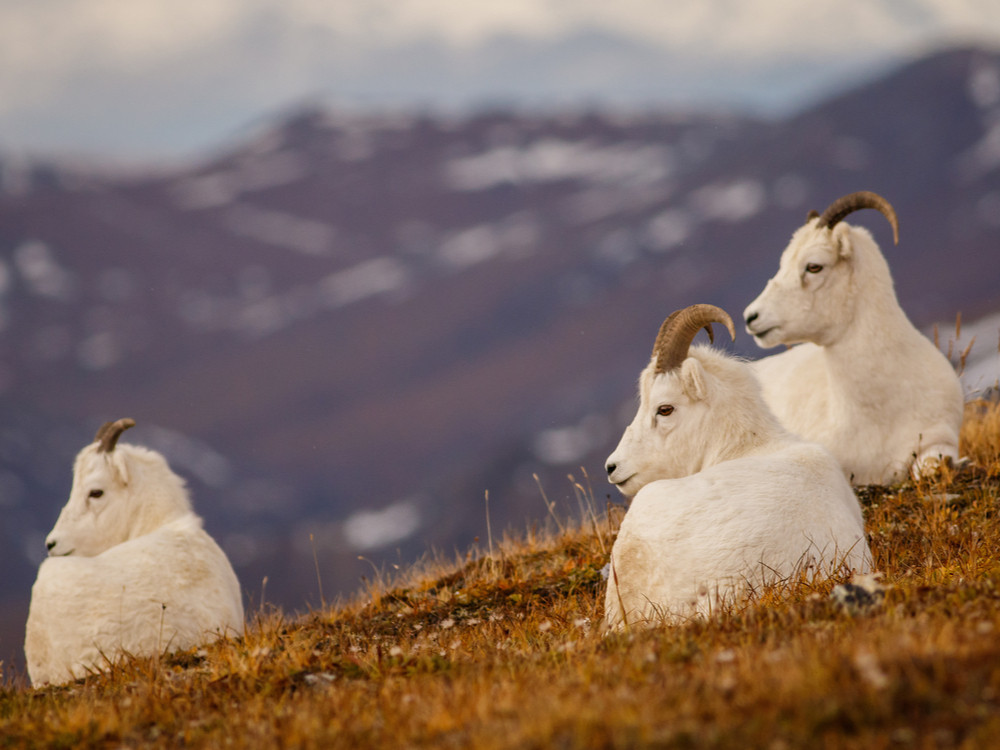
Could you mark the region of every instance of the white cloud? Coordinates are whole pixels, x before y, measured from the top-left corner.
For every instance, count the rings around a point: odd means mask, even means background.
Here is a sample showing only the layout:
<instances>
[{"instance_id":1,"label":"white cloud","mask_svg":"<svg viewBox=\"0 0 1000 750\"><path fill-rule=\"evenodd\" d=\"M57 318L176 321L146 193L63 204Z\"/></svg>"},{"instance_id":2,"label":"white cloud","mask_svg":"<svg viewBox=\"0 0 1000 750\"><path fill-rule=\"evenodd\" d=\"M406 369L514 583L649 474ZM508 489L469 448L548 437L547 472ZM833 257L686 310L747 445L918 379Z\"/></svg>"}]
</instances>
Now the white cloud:
<instances>
[{"instance_id":1,"label":"white cloud","mask_svg":"<svg viewBox=\"0 0 1000 750\"><path fill-rule=\"evenodd\" d=\"M212 0L208 2L170 2L166 0L146 0L142 3L123 0L38 0L34 2L0 2L0 106L7 109L34 103L60 89L79 72L79 67L114 70L126 65L132 69L170 62L201 45L217 42L238 19L243 10L239 0Z\"/></svg>"},{"instance_id":2,"label":"white cloud","mask_svg":"<svg viewBox=\"0 0 1000 750\"><path fill-rule=\"evenodd\" d=\"M906 0L902 2L863 0L824 0L810 3L788 0L734 3L729 0L620 0L611 4L605 0L511 0L501 3L471 3L466 0L360 0L332 3L321 0L289 0L280 5L281 13L302 23L322 26L353 36L363 36L396 44L424 36L467 48L502 34L547 40L589 29L602 29L659 46L680 47L688 51L763 56L775 54L847 51L863 46L911 42L922 33L1000 33L1000 9L994 0Z\"/></svg>"},{"instance_id":3,"label":"white cloud","mask_svg":"<svg viewBox=\"0 0 1000 750\"><path fill-rule=\"evenodd\" d=\"M738 96L754 66L785 67L813 80L859 71L859 65L948 38L1000 41L1000 4L993 0L767 0L756 2L665 0L509 0L484 4L461 0L4 0L0 0L0 131L8 140L0 145L102 147L141 151L169 138L176 146L215 139L262 113L322 93L365 100L446 103L533 95L535 100L551 101L553 91L589 100L630 89L634 97L696 96L696 90L714 89L714 97Z\"/></svg>"}]
</instances>

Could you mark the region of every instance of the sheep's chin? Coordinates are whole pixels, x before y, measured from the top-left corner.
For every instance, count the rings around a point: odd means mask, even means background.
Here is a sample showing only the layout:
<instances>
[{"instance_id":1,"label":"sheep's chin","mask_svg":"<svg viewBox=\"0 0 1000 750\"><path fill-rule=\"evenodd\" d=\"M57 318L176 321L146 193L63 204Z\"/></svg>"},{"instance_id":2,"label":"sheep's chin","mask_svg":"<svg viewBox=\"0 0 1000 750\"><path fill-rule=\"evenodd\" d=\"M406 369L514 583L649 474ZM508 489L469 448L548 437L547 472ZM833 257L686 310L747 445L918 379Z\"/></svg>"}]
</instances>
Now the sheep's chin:
<instances>
[{"instance_id":1,"label":"sheep's chin","mask_svg":"<svg viewBox=\"0 0 1000 750\"><path fill-rule=\"evenodd\" d=\"M776 333L778 326L774 326L758 333L750 331L753 336L755 343L762 348L771 348L778 345L781 341Z\"/></svg>"},{"instance_id":2,"label":"sheep's chin","mask_svg":"<svg viewBox=\"0 0 1000 750\"><path fill-rule=\"evenodd\" d=\"M633 497L640 490L643 485L644 484L633 475L633 476L619 482L615 482L614 485L622 495L629 498Z\"/></svg>"}]
</instances>

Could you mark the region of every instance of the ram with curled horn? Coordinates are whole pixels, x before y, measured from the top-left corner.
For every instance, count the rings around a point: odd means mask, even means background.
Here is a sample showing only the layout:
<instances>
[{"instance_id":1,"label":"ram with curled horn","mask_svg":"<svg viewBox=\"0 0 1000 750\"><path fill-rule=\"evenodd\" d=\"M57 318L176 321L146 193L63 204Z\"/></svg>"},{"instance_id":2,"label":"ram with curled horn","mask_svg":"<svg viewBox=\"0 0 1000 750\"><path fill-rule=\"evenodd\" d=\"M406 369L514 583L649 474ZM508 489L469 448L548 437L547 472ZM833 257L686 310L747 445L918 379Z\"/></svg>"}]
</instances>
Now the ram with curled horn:
<instances>
[{"instance_id":1,"label":"ram with curled horn","mask_svg":"<svg viewBox=\"0 0 1000 750\"><path fill-rule=\"evenodd\" d=\"M676 621L711 614L750 588L797 574L805 566L816 575L869 570L870 560L858 502L834 458L821 446L803 442L781 427L764 403L754 374L746 363L693 340L700 329L720 322L735 336L731 318L717 306L698 305L676 312L662 323L649 363L640 376L639 409L606 464L609 481L632 500L612 550L610 575L605 598L605 626L611 629Z\"/></svg>"},{"instance_id":2,"label":"ram with curled horn","mask_svg":"<svg viewBox=\"0 0 1000 750\"><path fill-rule=\"evenodd\" d=\"M796 231L781 256L778 271L744 313L746 328L761 348L786 345L792 348L754 363L766 401L785 426L802 437L823 443L839 460L846 475L856 484L888 483L933 472L958 459L958 437L964 406L963 392L954 369L941 352L913 326L898 301L888 263L869 231L843 220L860 209L876 209L888 219L898 243L899 225L895 209L885 198L871 191L850 193L832 202L822 214L811 212L805 224Z\"/></svg>"}]
</instances>

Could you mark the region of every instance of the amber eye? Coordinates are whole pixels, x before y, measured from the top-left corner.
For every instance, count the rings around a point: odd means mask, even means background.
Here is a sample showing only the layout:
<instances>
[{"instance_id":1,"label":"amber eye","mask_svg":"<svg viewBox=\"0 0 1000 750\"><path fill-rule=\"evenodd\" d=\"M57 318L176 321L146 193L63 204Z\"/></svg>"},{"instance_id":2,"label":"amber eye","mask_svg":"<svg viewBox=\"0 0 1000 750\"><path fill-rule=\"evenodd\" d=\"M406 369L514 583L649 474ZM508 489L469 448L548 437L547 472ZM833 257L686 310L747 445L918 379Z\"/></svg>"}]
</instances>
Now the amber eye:
<instances>
[{"instance_id":1,"label":"amber eye","mask_svg":"<svg viewBox=\"0 0 1000 750\"><path fill-rule=\"evenodd\" d=\"M103 497L104 491L100 489L95 489L90 491L89 496L91 498L98 498Z\"/></svg>"},{"instance_id":2,"label":"amber eye","mask_svg":"<svg viewBox=\"0 0 1000 750\"><path fill-rule=\"evenodd\" d=\"M813 274L818 273L823 270L823 265L815 263L808 263L805 268L805 272Z\"/></svg>"},{"instance_id":3,"label":"amber eye","mask_svg":"<svg viewBox=\"0 0 1000 750\"><path fill-rule=\"evenodd\" d=\"M668 416L674 412L674 406L668 404L659 406L657 410L657 415L662 416Z\"/></svg>"}]
</instances>

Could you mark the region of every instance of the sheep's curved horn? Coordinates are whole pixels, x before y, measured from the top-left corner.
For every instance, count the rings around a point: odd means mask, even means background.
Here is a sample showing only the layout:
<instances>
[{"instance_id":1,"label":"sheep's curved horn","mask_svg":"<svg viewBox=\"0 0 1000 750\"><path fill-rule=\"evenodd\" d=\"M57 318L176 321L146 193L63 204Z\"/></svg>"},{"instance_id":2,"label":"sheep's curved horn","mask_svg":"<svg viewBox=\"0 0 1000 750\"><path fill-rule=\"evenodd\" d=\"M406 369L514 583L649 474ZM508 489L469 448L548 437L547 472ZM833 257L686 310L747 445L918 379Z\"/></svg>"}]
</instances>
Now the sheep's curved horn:
<instances>
[{"instance_id":1,"label":"sheep's curved horn","mask_svg":"<svg viewBox=\"0 0 1000 750\"><path fill-rule=\"evenodd\" d=\"M892 206L885 198L871 191L859 191L841 197L830 204L819 218L818 227L832 228L849 214L859 209L870 208L880 211L887 219L892 227L894 236L894 243L898 245L898 223L895 211Z\"/></svg>"},{"instance_id":2,"label":"sheep's curved horn","mask_svg":"<svg viewBox=\"0 0 1000 750\"><path fill-rule=\"evenodd\" d=\"M721 308L707 304L697 304L672 313L663 323L655 341L653 352L656 357L655 373L664 373L679 367L687 356L692 341L700 329L704 327L708 332L710 340L714 343L711 323L716 322L725 325L734 341L735 329L731 317Z\"/></svg>"},{"instance_id":3,"label":"sheep's curved horn","mask_svg":"<svg viewBox=\"0 0 1000 750\"><path fill-rule=\"evenodd\" d=\"M107 422L102 425L97 432L94 441L99 443L98 452L102 452L109 453L113 451L122 433L136 424L134 420L130 418L123 418L113 422Z\"/></svg>"}]
</instances>

